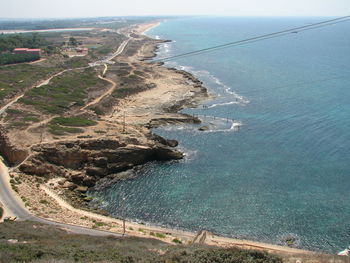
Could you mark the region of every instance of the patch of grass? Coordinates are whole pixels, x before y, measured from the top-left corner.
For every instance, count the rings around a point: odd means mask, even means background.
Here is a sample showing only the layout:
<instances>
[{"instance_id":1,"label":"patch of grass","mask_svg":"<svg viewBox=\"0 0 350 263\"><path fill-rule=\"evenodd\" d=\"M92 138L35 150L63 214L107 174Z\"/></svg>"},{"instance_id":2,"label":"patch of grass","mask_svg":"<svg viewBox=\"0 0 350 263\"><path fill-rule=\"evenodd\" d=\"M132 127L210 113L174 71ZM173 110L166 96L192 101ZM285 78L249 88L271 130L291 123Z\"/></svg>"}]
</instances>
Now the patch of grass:
<instances>
[{"instance_id":1,"label":"patch of grass","mask_svg":"<svg viewBox=\"0 0 350 263\"><path fill-rule=\"evenodd\" d=\"M138 231L144 233L145 233L145 230L141 228L139 228Z\"/></svg>"},{"instance_id":2,"label":"patch of grass","mask_svg":"<svg viewBox=\"0 0 350 263\"><path fill-rule=\"evenodd\" d=\"M105 134L106 132L107 131L99 130L94 130L95 133L100 134Z\"/></svg>"},{"instance_id":3,"label":"patch of grass","mask_svg":"<svg viewBox=\"0 0 350 263\"><path fill-rule=\"evenodd\" d=\"M6 112L7 114L11 114L15 115L23 113L22 112L22 111L15 109L7 109Z\"/></svg>"},{"instance_id":4,"label":"patch of grass","mask_svg":"<svg viewBox=\"0 0 350 263\"><path fill-rule=\"evenodd\" d=\"M50 124L57 125L67 126L72 127L80 127L93 126L97 124L97 122L85 118L77 117L55 117L57 118L53 118L50 122Z\"/></svg>"},{"instance_id":5,"label":"patch of grass","mask_svg":"<svg viewBox=\"0 0 350 263\"><path fill-rule=\"evenodd\" d=\"M84 106L84 99L87 97L88 89L100 85L104 85L102 80L98 79L96 72L92 69L87 69L81 72L76 71L67 72L51 80L50 84L39 87L36 87L25 93L25 95L18 101L24 104L31 105L38 111L50 114L58 114L63 113L75 106Z\"/></svg>"},{"instance_id":6,"label":"patch of grass","mask_svg":"<svg viewBox=\"0 0 350 263\"><path fill-rule=\"evenodd\" d=\"M226 263L230 262L251 263L282 263L282 259L262 252L234 249L225 249L198 245L194 246L176 246L170 245L155 239L151 239L131 237L97 237L85 235L76 235L52 226L31 222L7 222L0 225L0 262L82 262L135 262L144 263L148 262L157 263L171 262L172 263L181 263L185 262L190 263L207 262ZM17 239L19 242L15 244L11 244L6 241L9 239ZM161 256L157 251L165 251ZM25 244L20 243L24 241L29 242Z\"/></svg>"},{"instance_id":7,"label":"patch of grass","mask_svg":"<svg viewBox=\"0 0 350 263\"><path fill-rule=\"evenodd\" d=\"M27 121L34 122L40 122L40 119L36 117L30 116L26 116L28 117L24 117L23 119L26 123Z\"/></svg>"},{"instance_id":8,"label":"patch of grass","mask_svg":"<svg viewBox=\"0 0 350 263\"><path fill-rule=\"evenodd\" d=\"M101 227L107 225L105 223L101 222L97 222L94 224L98 227Z\"/></svg>"},{"instance_id":9,"label":"patch of grass","mask_svg":"<svg viewBox=\"0 0 350 263\"><path fill-rule=\"evenodd\" d=\"M71 58L64 63L64 67L67 68L78 68L88 66L88 64L90 61L85 57L75 57Z\"/></svg>"},{"instance_id":10,"label":"patch of grass","mask_svg":"<svg viewBox=\"0 0 350 263\"><path fill-rule=\"evenodd\" d=\"M106 46L102 46L98 48L97 48L96 52L100 55L106 55L112 52L114 50L110 47Z\"/></svg>"},{"instance_id":11,"label":"patch of grass","mask_svg":"<svg viewBox=\"0 0 350 263\"><path fill-rule=\"evenodd\" d=\"M17 64L19 65L4 66L0 66L0 101L7 97L13 97L24 89L33 85L40 80L47 78L49 75L59 71L61 69L40 66L36 65L24 64ZM9 112L9 109L6 111Z\"/></svg>"},{"instance_id":12,"label":"patch of grass","mask_svg":"<svg viewBox=\"0 0 350 263\"><path fill-rule=\"evenodd\" d=\"M74 128L61 126L56 124L50 124L48 125L49 129L48 129L50 133L58 136L65 135L68 133L75 134L79 133L83 133L84 131L82 129L78 128Z\"/></svg>"},{"instance_id":13,"label":"patch of grass","mask_svg":"<svg viewBox=\"0 0 350 263\"><path fill-rule=\"evenodd\" d=\"M165 234L161 233L155 233L155 237L161 238L165 238L167 236Z\"/></svg>"},{"instance_id":14,"label":"patch of grass","mask_svg":"<svg viewBox=\"0 0 350 263\"><path fill-rule=\"evenodd\" d=\"M176 238L171 241L177 244L182 244L182 241Z\"/></svg>"},{"instance_id":15,"label":"patch of grass","mask_svg":"<svg viewBox=\"0 0 350 263\"><path fill-rule=\"evenodd\" d=\"M128 87L118 88L113 91L112 96L116 98L124 98L137 93L147 90L147 88L145 87L137 86L135 87Z\"/></svg>"},{"instance_id":16,"label":"patch of grass","mask_svg":"<svg viewBox=\"0 0 350 263\"><path fill-rule=\"evenodd\" d=\"M44 204L48 204L48 201L43 199L39 201L39 203Z\"/></svg>"}]
</instances>

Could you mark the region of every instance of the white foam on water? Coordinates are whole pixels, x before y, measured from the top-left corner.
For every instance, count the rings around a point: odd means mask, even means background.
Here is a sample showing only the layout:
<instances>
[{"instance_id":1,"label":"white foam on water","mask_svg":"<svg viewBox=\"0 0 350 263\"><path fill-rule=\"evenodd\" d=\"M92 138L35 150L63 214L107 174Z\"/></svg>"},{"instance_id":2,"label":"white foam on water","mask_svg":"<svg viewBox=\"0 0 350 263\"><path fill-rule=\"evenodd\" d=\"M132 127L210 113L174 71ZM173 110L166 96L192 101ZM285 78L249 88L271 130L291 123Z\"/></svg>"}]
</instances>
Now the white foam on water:
<instances>
[{"instance_id":1,"label":"white foam on water","mask_svg":"<svg viewBox=\"0 0 350 263\"><path fill-rule=\"evenodd\" d=\"M243 124L240 122L235 120L218 117L208 116L198 116L202 122L202 126L208 124L209 128L208 130L200 131L197 132L206 133L227 132L232 132L239 131L240 128ZM224 126L226 127L221 127Z\"/></svg>"},{"instance_id":2,"label":"white foam on water","mask_svg":"<svg viewBox=\"0 0 350 263\"><path fill-rule=\"evenodd\" d=\"M211 105L208 106L208 108L213 108L218 106L222 106L235 104L239 104L239 102L237 101L231 101L229 102L219 103L215 103Z\"/></svg>"},{"instance_id":3,"label":"white foam on water","mask_svg":"<svg viewBox=\"0 0 350 263\"><path fill-rule=\"evenodd\" d=\"M235 100L228 103L218 103L214 106L211 105L211 107L236 104L244 105L250 103L250 101L246 98L245 97L240 95L233 91L232 92L232 88L223 83L221 80L206 70L195 70L193 67L180 65L176 62L167 62L167 65L170 66L174 67L178 69L186 71L191 73L195 76L201 78L201 77L206 79L218 86L222 88L221 91L223 91L225 95L233 96ZM217 97L221 97L224 95L220 93L219 89L216 95Z\"/></svg>"}]
</instances>

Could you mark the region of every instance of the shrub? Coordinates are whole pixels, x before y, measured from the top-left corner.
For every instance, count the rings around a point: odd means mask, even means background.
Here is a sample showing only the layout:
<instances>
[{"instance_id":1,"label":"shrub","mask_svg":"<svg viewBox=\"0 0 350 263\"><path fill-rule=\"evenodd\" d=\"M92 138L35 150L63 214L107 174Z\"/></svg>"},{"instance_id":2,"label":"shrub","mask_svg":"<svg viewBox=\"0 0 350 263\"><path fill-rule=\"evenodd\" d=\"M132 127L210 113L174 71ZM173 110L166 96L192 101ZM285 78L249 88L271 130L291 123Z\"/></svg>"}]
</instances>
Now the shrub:
<instances>
[{"instance_id":1,"label":"shrub","mask_svg":"<svg viewBox=\"0 0 350 263\"><path fill-rule=\"evenodd\" d=\"M176 238L171 241L177 244L182 244L182 240L181 242L180 240Z\"/></svg>"},{"instance_id":2,"label":"shrub","mask_svg":"<svg viewBox=\"0 0 350 263\"><path fill-rule=\"evenodd\" d=\"M58 125L53 124L49 124L49 132L55 135L65 135L67 133L82 133L83 131L82 129L76 128L66 127Z\"/></svg>"},{"instance_id":3,"label":"shrub","mask_svg":"<svg viewBox=\"0 0 350 263\"><path fill-rule=\"evenodd\" d=\"M57 118L53 118L50 122L51 124L55 124L65 126L74 127L78 127L93 126L97 124L96 122L91 120L79 117L55 117Z\"/></svg>"},{"instance_id":4,"label":"shrub","mask_svg":"<svg viewBox=\"0 0 350 263\"><path fill-rule=\"evenodd\" d=\"M167 236L165 234L161 233L155 233L155 236L159 238L164 238Z\"/></svg>"}]
</instances>

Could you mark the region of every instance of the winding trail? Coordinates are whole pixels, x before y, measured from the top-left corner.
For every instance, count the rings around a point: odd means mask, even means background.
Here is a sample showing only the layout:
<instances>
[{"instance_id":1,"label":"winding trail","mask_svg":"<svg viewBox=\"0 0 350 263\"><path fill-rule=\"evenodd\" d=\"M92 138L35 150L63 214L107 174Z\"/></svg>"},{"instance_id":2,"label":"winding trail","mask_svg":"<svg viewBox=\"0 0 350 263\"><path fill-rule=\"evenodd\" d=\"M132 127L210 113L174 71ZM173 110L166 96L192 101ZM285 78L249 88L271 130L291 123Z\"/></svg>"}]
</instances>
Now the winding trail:
<instances>
[{"instance_id":1,"label":"winding trail","mask_svg":"<svg viewBox=\"0 0 350 263\"><path fill-rule=\"evenodd\" d=\"M98 78L99 78L108 82L113 85L107 90L107 91L100 96L95 99L84 106L81 110L84 110L89 107L100 102L101 100L107 96L111 95L117 85L116 82L111 79L106 78L99 75L98 74ZM105 63L105 68L103 74L104 77L106 71L108 70L108 67Z\"/></svg>"}]
</instances>

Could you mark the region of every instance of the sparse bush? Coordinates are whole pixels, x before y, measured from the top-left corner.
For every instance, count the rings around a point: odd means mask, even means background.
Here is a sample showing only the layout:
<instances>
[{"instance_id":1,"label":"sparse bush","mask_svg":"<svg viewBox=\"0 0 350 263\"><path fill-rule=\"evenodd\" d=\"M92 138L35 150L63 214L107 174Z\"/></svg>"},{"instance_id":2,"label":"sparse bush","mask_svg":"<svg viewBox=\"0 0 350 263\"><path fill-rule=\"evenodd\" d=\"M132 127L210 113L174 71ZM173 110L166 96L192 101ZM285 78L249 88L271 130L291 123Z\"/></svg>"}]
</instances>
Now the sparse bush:
<instances>
[{"instance_id":1,"label":"sparse bush","mask_svg":"<svg viewBox=\"0 0 350 263\"><path fill-rule=\"evenodd\" d=\"M167 236L165 234L161 233L155 233L155 236L159 238L164 238Z\"/></svg>"},{"instance_id":2,"label":"sparse bush","mask_svg":"<svg viewBox=\"0 0 350 263\"><path fill-rule=\"evenodd\" d=\"M91 120L79 117L55 117L57 118L53 118L50 122L50 124L57 125L67 126L72 127L78 127L93 126L97 124L96 122Z\"/></svg>"},{"instance_id":3,"label":"sparse bush","mask_svg":"<svg viewBox=\"0 0 350 263\"><path fill-rule=\"evenodd\" d=\"M176 238L171 241L177 244L182 244L182 240L181 242L180 240Z\"/></svg>"}]
</instances>

